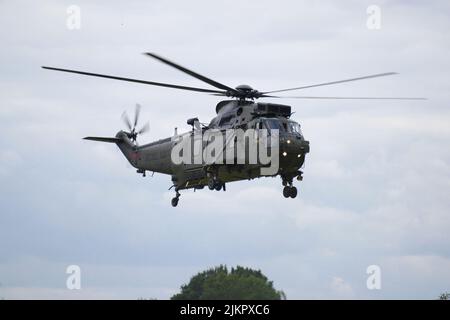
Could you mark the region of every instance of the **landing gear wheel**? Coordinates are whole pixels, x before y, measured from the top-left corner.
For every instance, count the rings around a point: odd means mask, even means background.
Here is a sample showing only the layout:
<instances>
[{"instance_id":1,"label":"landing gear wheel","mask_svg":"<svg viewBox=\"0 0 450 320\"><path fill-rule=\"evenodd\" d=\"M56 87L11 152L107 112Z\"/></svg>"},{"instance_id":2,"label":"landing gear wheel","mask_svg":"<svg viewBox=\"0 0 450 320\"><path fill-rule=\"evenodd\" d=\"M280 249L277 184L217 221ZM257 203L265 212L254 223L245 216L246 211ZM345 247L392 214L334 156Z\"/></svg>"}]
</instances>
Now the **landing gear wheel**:
<instances>
[{"instance_id":1,"label":"landing gear wheel","mask_svg":"<svg viewBox=\"0 0 450 320\"><path fill-rule=\"evenodd\" d=\"M283 189L283 196L286 198L290 197L290 191L291 187L287 186L286 185Z\"/></svg>"},{"instance_id":2,"label":"landing gear wheel","mask_svg":"<svg viewBox=\"0 0 450 320\"><path fill-rule=\"evenodd\" d=\"M209 179L208 182L208 186L209 190L214 190L215 188L215 180L211 179Z\"/></svg>"},{"instance_id":3,"label":"landing gear wheel","mask_svg":"<svg viewBox=\"0 0 450 320\"><path fill-rule=\"evenodd\" d=\"M214 187L216 191L220 191L222 188L222 183L218 182L216 182Z\"/></svg>"},{"instance_id":4,"label":"landing gear wheel","mask_svg":"<svg viewBox=\"0 0 450 320\"><path fill-rule=\"evenodd\" d=\"M178 190L176 190L176 194L174 198L172 198L171 203L172 206L175 207L178 205L179 198L181 195Z\"/></svg>"},{"instance_id":5,"label":"landing gear wheel","mask_svg":"<svg viewBox=\"0 0 450 320\"><path fill-rule=\"evenodd\" d=\"M294 187L291 187L289 191L289 195L291 198L295 198L296 197L298 192L297 193L297 188L293 186Z\"/></svg>"}]
</instances>

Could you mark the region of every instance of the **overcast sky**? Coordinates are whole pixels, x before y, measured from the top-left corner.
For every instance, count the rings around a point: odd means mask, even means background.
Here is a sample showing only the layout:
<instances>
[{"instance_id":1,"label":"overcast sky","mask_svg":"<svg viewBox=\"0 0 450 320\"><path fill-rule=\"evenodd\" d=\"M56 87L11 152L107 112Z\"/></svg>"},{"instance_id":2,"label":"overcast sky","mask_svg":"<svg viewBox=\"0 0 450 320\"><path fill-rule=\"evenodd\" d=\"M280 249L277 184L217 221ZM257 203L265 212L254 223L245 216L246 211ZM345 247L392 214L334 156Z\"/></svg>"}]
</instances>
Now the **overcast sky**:
<instances>
[{"instance_id":1,"label":"overcast sky","mask_svg":"<svg viewBox=\"0 0 450 320\"><path fill-rule=\"evenodd\" d=\"M261 269L288 298L336 299L357 298L433 298L450 289L450 96L450 34L450 3L446 1L207 1L110 1L101 5L80 1L13 1L0 1L0 179L0 298L170 298L194 273L219 264L240 265ZM171 135L175 127L187 131L186 119L195 116L207 123L214 115L217 98L203 94L40 70L42 64L172 83L208 87L197 80L140 54L152 51L233 87L245 82L260 90L279 89L390 71L400 72L395 76L305 90L297 94L316 95L425 96L429 101L351 101L283 100L291 105L311 145L297 199L283 199L280 177L227 184L227 193L205 190L183 192L177 209L170 206L170 177L157 174L143 178L135 173L116 146L80 140L87 135L111 136L124 127L119 117L124 110L133 111L135 102L143 105L141 119L150 121L151 132L139 138L142 143ZM66 267L73 264L81 266L81 290L66 290ZM382 277L382 290L367 290L367 266L379 265ZM367 6L374 4L381 8L381 29L367 29ZM67 29L67 7L77 5L81 10L81 29Z\"/></svg>"}]
</instances>

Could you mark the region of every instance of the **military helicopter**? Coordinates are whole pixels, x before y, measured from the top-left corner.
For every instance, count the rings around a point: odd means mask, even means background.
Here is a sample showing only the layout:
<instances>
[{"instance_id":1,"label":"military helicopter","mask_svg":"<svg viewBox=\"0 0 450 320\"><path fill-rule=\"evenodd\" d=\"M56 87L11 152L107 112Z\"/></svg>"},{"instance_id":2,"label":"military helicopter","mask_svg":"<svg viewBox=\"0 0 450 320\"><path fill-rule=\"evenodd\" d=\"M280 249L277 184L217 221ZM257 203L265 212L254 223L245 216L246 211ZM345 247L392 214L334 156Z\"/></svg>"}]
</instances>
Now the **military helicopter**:
<instances>
[{"instance_id":1,"label":"military helicopter","mask_svg":"<svg viewBox=\"0 0 450 320\"><path fill-rule=\"evenodd\" d=\"M206 186L211 190L226 191L226 183L241 180L249 180L265 176L281 176L284 198L293 198L297 197L297 189L293 184L294 179L302 182L303 176L301 169L310 150L309 141L305 140L299 123L291 119L293 113L289 105L261 102L255 102L256 99L265 98L328 99L369 99L422 100L426 98L386 97L328 97L306 96L283 97L274 94L291 91L394 75L394 71L323 83L269 91L259 91L248 85L240 85L234 88L213 80L153 53L143 53L146 55L202 81L215 88L209 89L149 81L81 71L43 66L44 69L144 84L205 93L230 98L217 103L215 110L217 115L207 124L202 123L196 118L189 118L186 123L192 127L192 131L179 135L176 131L173 136L142 145L137 144L137 137L149 129L148 123L139 129L137 128L141 107L137 105L132 123L125 112L122 116L128 131L121 130L113 137L96 137L88 136L83 139L116 144L133 167L145 177L147 171L170 175L173 184L169 189L174 188L175 196L171 201L172 206L177 207L180 196L180 191L184 189L202 189ZM261 174L262 163L222 163L218 162L182 163L174 163L171 154L181 137L194 137L196 133L202 133L208 130L223 132L231 129L253 130L257 132L265 130L270 134L277 132L278 164L277 171L267 175ZM202 140L199 150L191 149L192 154L204 151L209 142Z\"/></svg>"}]
</instances>

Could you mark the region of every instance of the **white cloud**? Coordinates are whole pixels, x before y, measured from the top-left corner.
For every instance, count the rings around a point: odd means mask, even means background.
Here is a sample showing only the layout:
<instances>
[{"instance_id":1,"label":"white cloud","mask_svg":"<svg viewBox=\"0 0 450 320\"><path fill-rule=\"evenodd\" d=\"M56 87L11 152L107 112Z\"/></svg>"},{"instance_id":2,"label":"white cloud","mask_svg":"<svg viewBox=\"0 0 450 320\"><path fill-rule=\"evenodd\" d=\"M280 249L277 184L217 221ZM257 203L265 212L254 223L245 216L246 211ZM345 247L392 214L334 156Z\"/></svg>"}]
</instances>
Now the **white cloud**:
<instances>
[{"instance_id":1,"label":"white cloud","mask_svg":"<svg viewBox=\"0 0 450 320\"><path fill-rule=\"evenodd\" d=\"M337 297L342 299L345 298L349 299L350 298L354 298L354 293L352 288L350 284L346 283L343 278L337 277L333 277L331 283L331 288L333 292L337 295Z\"/></svg>"}]
</instances>

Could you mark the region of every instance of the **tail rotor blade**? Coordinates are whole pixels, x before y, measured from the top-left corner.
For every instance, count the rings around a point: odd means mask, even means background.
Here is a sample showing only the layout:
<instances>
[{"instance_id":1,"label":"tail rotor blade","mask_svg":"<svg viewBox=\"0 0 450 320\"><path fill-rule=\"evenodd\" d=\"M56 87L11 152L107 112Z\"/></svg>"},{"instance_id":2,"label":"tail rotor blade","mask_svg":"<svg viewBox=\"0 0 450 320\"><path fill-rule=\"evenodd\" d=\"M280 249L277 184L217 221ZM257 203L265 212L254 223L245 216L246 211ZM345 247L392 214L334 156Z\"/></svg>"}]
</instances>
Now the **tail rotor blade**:
<instances>
[{"instance_id":1,"label":"tail rotor blade","mask_svg":"<svg viewBox=\"0 0 450 320\"><path fill-rule=\"evenodd\" d=\"M129 118L125 110L124 112L123 112L121 117L124 122L129 130L131 131L132 130L132 126Z\"/></svg>"},{"instance_id":2,"label":"tail rotor blade","mask_svg":"<svg viewBox=\"0 0 450 320\"><path fill-rule=\"evenodd\" d=\"M140 104L136 104L135 113L134 124L134 128L136 128L138 121L140 113L141 106Z\"/></svg>"},{"instance_id":3,"label":"tail rotor blade","mask_svg":"<svg viewBox=\"0 0 450 320\"><path fill-rule=\"evenodd\" d=\"M136 133L138 134L142 134L149 131L149 122L148 122Z\"/></svg>"}]
</instances>

